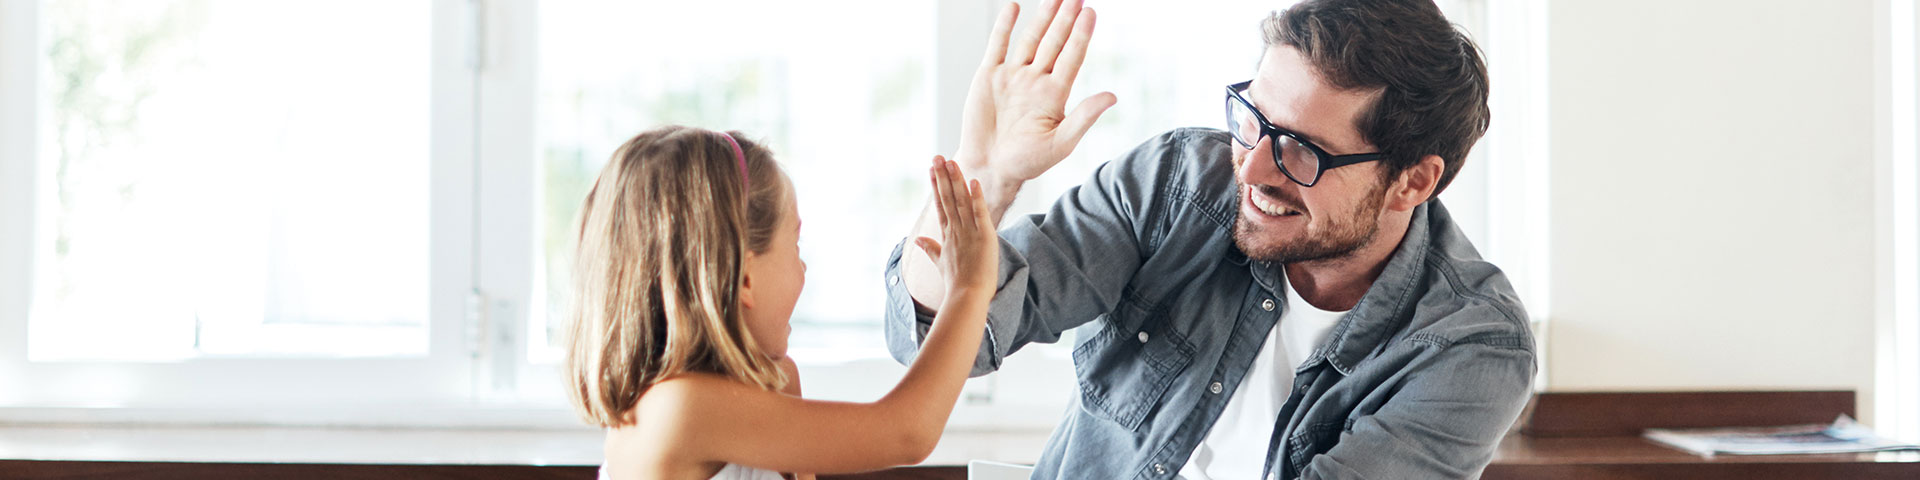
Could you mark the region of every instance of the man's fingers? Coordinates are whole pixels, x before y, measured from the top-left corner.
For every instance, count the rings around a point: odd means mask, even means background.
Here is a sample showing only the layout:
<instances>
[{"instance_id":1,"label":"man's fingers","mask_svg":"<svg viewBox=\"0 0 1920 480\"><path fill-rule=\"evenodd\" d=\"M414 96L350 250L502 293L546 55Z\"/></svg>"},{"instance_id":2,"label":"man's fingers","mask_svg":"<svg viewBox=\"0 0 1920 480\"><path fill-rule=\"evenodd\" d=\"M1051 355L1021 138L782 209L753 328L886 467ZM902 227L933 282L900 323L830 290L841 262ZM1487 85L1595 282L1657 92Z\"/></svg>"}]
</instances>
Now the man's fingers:
<instances>
[{"instance_id":1,"label":"man's fingers","mask_svg":"<svg viewBox=\"0 0 1920 480\"><path fill-rule=\"evenodd\" d=\"M1018 39L1014 41L1008 54L1006 64L1023 65L1030 63L1033 59L1035 51L1045 32L1057 12L1061 0L1046 0L1041 7L1042 15L1032 18L1036 22L1020 34Z\"/></svg>"},{"instance_id":2,"label":"man's fingers","mask_svg":"<svg viewBox=\"0 0 1920 480\"><path fill-rule=\"evenodd\" d=\"M1063 46L1072 32L1077 19L1082 10L1081 5L1084 0L1067 0L1061 5L1037 48L1034 59L1033 64L1042 66L1045 71L1052 71L1054 67L1053 63L1060 53Z\"/></svg>"},{"instance_id":3,"label":"man's fingers","mask_svg":"<svg viewBox=\"0 0 1920 480\"><path fill-rule=\"evenodd\" d=\"M1061 124L1055 135L1056 151L1062 147L1069 151L1078 144L1087 131L1103 113L1117 103L1117 97L1109 92L1101 92L1081 101Z\"/></svg>"},{"instance_id":4,"label":"man's fingers","mask_svg":"<svg viewBox=\"0 0 1920 480\"><path fill-rule=\"evenodd\" d=\"M999 14L992 32L989 38L989 42L982 63L989 65L997 65L1004 61L1007 53L1009 38L1017 19L1019 11L1018 3L1008 2Z\"/></svg>"},{"instance_id":5,"label":"man's fingers","mask_svg":"<svg viewBox=\"0 0 1920 480\"><path fill-rule=\"evenodd\" d=\"M1073 26L1072 34L1067 40L1061 53L1049 72L1059 74L1067 84L1071 84L1077 76L1084 61L1094 29L1096 17L1093 8L1085 8L1080 12Z\"/></svg>"}]
</instances>

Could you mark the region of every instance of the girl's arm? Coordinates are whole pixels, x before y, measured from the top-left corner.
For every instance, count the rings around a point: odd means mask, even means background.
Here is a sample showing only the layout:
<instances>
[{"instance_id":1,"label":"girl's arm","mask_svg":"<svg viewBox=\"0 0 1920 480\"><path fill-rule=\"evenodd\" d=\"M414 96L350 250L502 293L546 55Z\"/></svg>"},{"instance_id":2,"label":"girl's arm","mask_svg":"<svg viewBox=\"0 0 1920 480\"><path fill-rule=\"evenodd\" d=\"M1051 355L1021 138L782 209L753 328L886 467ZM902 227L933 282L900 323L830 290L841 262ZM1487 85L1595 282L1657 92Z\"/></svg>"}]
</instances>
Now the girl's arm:
<instances>
[{"instance_id":1,"label":"girl's arm","mask_svg":"<svg viewBox=\"0 0 1920 480\"><path fill-rule=\"evenodd\" d=\"M778 360L779 367L786 375L788 382L780 392L794 397L802 397L802 390L797 365L790 357L783 357ZM816 480L816 475L809 473L793 473L791 479L796 480Z\"/></svg>"},{"instance_id":2,"label":"girl's arm","mask_svg":"<svg viewBox=\"0 0 1920 480\"><path fill-rule=\"evenodd\" d=\"M919 463L931 453L956 402L983 333L987 308L997 275L998 242L977 182L968 184L955 163L936 157L932 174L943 230L944 243L921 237L916 242L932 256L949 278L949 291L918 356L898 385L877 402L861 403L807 400L709 375L686 375L656 384L640 399L638 428L649 429L649 438L673 439L668 456L698 462L726 462L777 471L798 472L852 472Z\"/></svg>"}]
</instances>

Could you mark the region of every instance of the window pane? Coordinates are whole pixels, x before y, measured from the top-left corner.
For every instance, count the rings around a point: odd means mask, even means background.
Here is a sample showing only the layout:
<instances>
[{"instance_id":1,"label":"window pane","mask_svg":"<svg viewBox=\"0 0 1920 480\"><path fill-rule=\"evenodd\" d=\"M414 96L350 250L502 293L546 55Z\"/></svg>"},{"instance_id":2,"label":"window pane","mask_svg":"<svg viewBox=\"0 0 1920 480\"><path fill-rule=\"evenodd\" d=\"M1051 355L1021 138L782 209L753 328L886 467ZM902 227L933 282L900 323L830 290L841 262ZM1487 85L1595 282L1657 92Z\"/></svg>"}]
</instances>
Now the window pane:
<instances>
[{"instance_id":1,"label":"window pane","mask_svg":"<svg viewBox=\"0 0 1920 480\"><path fill-rule=\"evenodd\" d=\"M794 181L804 225L801 255L809 260L808 285L795 312L794 356L815 361L824 355L885 356L877 325L885 297L879 281L888 249L898 241L922 200L923 165L933 152L929 59L932 49L931 2L883 0L839 0L820 2L754 0L718 2L622 1L545 2L540 4L538 95L539 194L536 281L530 356L537 361L558 358L575 216L587 187L617 145L642 130L671 123L741 131L769 145Z\"/></svg>"},{"instance_id":2,"label":"window pane","mask_svg":"<svg viewBox=\"0 0 1920 480\"><path fill-rule=\"evenodd\" d=\"M132 2L59 0L43 2L34 296L28 355L34 360L168 360L220 355L317 356L420 355L426 351L427 282L429 3L348 0L325 2L230 0Z\"/></svg>"}]
</instances>

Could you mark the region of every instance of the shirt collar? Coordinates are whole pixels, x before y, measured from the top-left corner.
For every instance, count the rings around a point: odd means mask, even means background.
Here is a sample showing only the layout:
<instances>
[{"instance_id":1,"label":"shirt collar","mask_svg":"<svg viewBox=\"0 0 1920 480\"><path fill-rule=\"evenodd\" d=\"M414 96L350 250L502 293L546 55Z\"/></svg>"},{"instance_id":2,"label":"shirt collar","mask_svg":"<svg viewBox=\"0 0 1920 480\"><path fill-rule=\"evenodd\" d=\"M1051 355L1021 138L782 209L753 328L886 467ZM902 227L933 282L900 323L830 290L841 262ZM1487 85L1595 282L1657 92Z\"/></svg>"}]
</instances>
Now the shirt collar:
<instances>
[{"instance_id":1,"label":"shirt collar","mask_svg":"<svg viewBox=\"0 0 1920 480\"><path fill-rule=\"evenodd\" d=\"M1440 209L1441 215L1445 216L1445 209L1434 199L1416 207L1405 235L1379 276L1370 287L1358 304L1337 323L1326 339L1300 367L1300 372L1324 359L1341 375L1351 375L1353 368L1403 325L1407 316L1398 314L1409 307L1410 295L1422 279L1425 271L1422 267L1430 250L1430 207Z\"/></svg>"}]
</instances>

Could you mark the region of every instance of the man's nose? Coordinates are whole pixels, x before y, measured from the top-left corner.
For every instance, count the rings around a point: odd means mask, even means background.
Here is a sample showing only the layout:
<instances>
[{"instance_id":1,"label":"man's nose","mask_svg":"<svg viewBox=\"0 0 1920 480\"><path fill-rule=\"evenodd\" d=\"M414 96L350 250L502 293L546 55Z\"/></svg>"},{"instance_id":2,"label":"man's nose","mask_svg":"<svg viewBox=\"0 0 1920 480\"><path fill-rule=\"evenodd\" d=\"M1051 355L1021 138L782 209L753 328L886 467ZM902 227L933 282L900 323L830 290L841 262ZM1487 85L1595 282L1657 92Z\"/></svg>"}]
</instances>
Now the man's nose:
<instances>
[{"instance_id":1,"label":"man's nose","mask_svg":"<svg viewBox=\"0 0 1920 480\"><path fill-rule=\"evenodd\" d=\"M1241 150L1244 156L1236 176L1240 183L1246 185L1257 185L1280 186L1288 181L1283 173L1279 171L1273 159L1273 145L1270 137L1262 136L1252 150Z\"/></svg>"}]
</instances>

